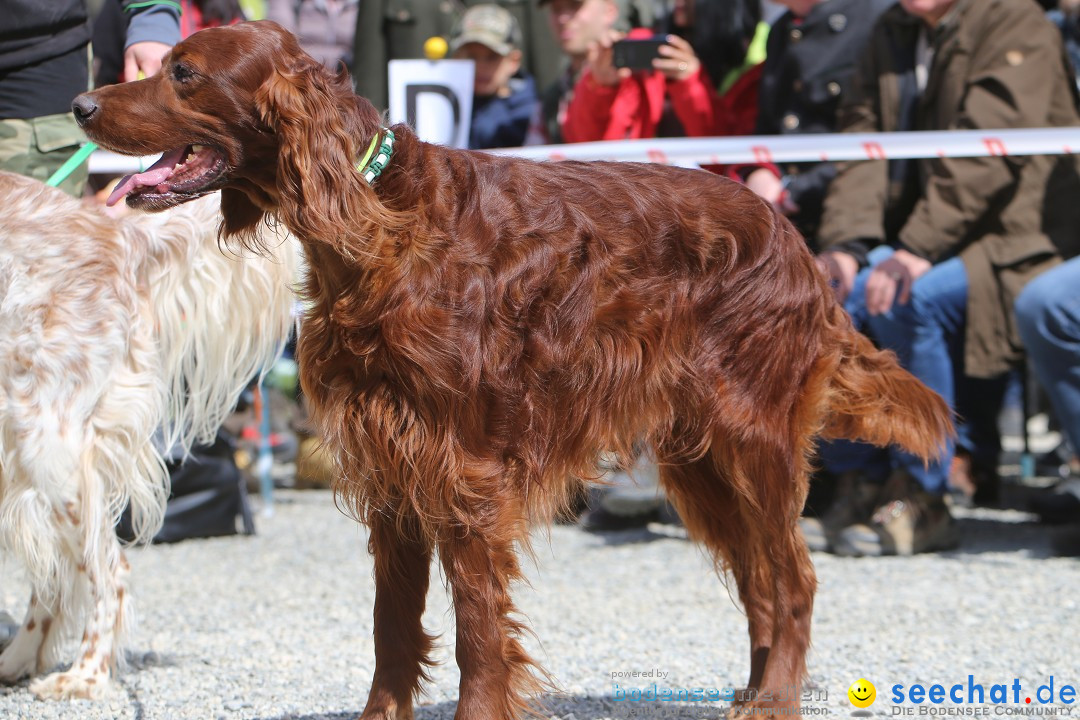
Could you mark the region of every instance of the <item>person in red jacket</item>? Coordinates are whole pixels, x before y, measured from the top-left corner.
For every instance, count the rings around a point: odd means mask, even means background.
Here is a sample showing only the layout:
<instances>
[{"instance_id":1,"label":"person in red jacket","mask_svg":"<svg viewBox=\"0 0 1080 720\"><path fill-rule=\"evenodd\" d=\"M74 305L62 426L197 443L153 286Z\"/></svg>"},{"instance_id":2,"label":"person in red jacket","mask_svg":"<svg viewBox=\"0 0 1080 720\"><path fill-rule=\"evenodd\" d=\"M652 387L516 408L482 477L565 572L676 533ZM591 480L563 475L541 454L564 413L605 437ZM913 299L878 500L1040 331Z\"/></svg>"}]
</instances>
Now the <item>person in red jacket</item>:
<instances>
[{"instance_id":1,"label":"person in red jacket","mask_svg":"<svg viewBox=\"0 0 1080 720\"><path fill-rule=\"evenodd\" d=\"M662 136L705 136L751 134L756 121L757 90L767 26L760 22L760 4L751 0L676 0L672 15L673 33L667 36L650 71L633 71L613 66L613 45L622 35L612 30L590 46L586 68L576 87L562 127L564 140L571 142L629 139ZM633 30L625 37L644 38L653 36L649 30Z\"/></svg>"}]
</instances>

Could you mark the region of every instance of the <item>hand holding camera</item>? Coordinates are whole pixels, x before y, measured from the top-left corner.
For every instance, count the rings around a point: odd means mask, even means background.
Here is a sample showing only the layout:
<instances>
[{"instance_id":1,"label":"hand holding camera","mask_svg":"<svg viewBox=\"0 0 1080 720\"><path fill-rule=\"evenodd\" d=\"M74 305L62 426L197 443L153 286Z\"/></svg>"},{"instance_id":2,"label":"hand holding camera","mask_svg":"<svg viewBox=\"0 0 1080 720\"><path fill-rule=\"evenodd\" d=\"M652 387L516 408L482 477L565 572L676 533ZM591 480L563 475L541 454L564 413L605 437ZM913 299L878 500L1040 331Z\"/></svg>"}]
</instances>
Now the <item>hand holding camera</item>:
<instances>
[{"instance_id":1,"label":"hand holding camera","mask_svg":"<svg viewBox=\"0 0 1080 720\"><path fill-rule=\"evenodd\" d=\"M696 76L701 67L700 61L688 41L678 35L667 35L664 43L659 45L657 52L657 57L653 59L651 67L662 72L669 80L680 81Z\"/></svg>"},{"instance_id":2,"label":"hand holding camera","mask_svg":"<svg viewBox=\"0 0 1080 720\"><path fill-rule=\"evenodd\" d=\"M636 71L661 71L668 79L679 81L695 76L700 71L701 63L687 40L675 35L663 35L644 38L628 38L616 31L612 31L590 46L586 57L596 84L612 86L616 85Z\"/></svg>"},{"instance_id":3,"label":"hand holding camera","mask_svg":"<svg viewBox=\"0 0 1080 720\"><path fill-rule=\"evenodd\" d=\"M628 68L616 66L614 59L614 46L623 40L624 34L614 30L610 30L597 41L590 44L587 51L587 64L591 72L593 81L599 85L610 86L618 85L624 78L629 77L632 71Z\"/></svg>"}]
</instances>

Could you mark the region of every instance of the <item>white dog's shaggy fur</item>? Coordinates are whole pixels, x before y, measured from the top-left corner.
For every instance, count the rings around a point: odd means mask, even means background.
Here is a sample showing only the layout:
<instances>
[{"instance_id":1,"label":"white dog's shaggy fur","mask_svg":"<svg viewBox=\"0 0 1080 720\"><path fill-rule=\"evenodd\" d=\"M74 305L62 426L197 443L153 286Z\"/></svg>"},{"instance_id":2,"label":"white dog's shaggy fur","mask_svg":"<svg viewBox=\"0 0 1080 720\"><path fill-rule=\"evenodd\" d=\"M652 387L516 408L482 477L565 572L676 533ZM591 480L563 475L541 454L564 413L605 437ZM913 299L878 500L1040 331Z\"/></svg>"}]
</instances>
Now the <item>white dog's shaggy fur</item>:
<instances>
[{"instance_id":1,"label":"white dog's shaggy fur","mask_svg":"<svg viewBox=\"0 0 1080 720\"><path fill-rule=\"evenodd\" d=\"M247 382L271 364L289 330L294 262L291 239L277 243L277 258L227 256L218 245L219 201L215 195L162 214L132 216L116 221L39 182L0 172L0 544L26 566L33 591L26 619L0 658L0 680L9 682L48 671L60 661L65 639L85 630L71 668L35 679L30 689L41 698L100 697L122 656L122 642L132 617L126 590L128 566L113 528L128 503L139 539L150 538L162 524L169 483L160 451L177 441L186 447L213 434ZM164 430L165 447L153 439L157 430Z\"/></svg>"}]
</instances>

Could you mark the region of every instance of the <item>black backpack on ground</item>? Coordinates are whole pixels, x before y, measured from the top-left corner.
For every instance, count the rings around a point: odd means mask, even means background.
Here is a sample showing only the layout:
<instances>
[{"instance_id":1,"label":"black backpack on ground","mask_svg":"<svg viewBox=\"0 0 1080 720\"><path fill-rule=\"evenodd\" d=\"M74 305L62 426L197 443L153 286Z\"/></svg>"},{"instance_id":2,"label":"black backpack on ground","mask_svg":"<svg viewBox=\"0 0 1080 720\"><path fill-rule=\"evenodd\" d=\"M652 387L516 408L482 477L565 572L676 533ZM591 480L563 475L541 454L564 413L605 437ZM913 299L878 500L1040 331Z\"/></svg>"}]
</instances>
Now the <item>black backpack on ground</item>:
<instances>
[{"instance_id":1,"label":"black backpack on ground","mask_svg":"<svg viewBox=\"0 0 1080 720\"><path fill-rule=\"evenodd\" d=\"M168 502L163 526L153 539L154 543L168 543L190 538L214 537L237 534L237 517L241 522L242 532L251 536L255 531L253 519L244 479L234 459L235 445L230 435L219 429L213 443L194 446L187 457L167 462L172 489ZM117 528L118 536L128 542L133 539L129 510L125 512Z\"/></svg>"}]
</instances>

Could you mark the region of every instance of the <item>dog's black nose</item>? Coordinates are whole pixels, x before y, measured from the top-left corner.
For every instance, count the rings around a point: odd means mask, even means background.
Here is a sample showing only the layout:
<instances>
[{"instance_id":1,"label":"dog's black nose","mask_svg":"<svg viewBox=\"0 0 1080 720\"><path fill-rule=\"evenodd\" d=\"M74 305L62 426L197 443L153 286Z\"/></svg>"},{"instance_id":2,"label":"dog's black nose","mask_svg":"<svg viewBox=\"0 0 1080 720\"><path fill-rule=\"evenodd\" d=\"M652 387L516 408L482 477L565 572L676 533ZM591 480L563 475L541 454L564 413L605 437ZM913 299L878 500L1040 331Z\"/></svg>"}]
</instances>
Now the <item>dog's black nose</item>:
<instances>
[{"instance_id":1,"label":"dog's black nose","mask_svg":"<svg viewBox=\"0 0 1080 720\"><path fill-rule=\"evenodd\" d=\"M78 124L81 126L87 124L100 107L87 95L83 94L76 97L72 104L72 111Z\"/></svg>"}]
</instances>

